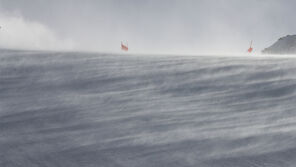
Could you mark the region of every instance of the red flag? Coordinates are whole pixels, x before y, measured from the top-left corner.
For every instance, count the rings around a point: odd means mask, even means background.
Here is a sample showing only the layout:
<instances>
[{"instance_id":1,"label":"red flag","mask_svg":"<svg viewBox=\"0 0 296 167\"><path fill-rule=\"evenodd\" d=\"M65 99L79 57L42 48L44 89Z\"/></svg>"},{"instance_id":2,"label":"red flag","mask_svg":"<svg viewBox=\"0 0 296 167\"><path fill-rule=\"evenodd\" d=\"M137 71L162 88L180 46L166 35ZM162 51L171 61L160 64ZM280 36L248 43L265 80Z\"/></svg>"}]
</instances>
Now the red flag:
<instances>
[{"instance_id":1,"label":"red flag","mask_svg":"<svg viewBox=\"0 0 296 167\"><path fill-rule=\"evenodd\" d=\"M252 53L253 49L252 46L252 42L251 40L250 48L248 50L249 53Z\"/></svg>"},{"instance_id":2,"label":"red flag","mask_svg":"<svg viewBox=\"0 0 296 167\"><path fill-rule=\"evenodd\" d=\"M128 51L128 46L123 44L121 41L121 50L126 51Z\"/></svg>"}]
</instances>

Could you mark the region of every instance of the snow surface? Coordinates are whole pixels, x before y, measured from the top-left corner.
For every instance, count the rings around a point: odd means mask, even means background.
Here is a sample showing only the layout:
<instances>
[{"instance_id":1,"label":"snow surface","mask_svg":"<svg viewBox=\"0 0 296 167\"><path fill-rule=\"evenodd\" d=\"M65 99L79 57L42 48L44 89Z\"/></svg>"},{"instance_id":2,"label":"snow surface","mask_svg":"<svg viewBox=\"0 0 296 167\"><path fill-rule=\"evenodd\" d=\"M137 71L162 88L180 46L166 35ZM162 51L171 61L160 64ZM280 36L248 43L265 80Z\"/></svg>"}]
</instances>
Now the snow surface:
<instances>
[{"instance_id":1,"label":"snow surface","mask_svg":"<svg viewBox=\"0 0 296 167\"><path fill-rule=\"evenodd\" d=\"M7 167L27 166L32 167L137 167L197 167L274 167L278 166L285 167L296 166L296 58L245 57L167 56L121 55L81 53L28 52L16 51L0 51L0 166Z\"/></svg>"}]
</instances>

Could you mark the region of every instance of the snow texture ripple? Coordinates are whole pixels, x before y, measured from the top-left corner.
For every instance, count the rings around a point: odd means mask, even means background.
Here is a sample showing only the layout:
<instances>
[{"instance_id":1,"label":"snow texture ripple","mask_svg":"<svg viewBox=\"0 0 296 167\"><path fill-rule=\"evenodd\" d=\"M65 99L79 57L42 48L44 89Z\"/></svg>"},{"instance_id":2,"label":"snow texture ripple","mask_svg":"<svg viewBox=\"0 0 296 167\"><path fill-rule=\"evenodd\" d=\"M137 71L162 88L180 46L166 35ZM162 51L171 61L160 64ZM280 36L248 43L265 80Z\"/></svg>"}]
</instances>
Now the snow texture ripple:
<instances>
[{"instance_id":1,"label":"snow texture ripple","mask_svg":"<svg viewBox=\"0 0 296 167\"><path fill-rule=\"evenodd\" d=\"M203 56L190 57L174 56L150 56L74 53L0 51L0 166L7 167L29 166L34 167L98 167L184 167L277 167L291 167L296 165L296 59L290 58L207 57Z\"/></svg>"}]
</instances>

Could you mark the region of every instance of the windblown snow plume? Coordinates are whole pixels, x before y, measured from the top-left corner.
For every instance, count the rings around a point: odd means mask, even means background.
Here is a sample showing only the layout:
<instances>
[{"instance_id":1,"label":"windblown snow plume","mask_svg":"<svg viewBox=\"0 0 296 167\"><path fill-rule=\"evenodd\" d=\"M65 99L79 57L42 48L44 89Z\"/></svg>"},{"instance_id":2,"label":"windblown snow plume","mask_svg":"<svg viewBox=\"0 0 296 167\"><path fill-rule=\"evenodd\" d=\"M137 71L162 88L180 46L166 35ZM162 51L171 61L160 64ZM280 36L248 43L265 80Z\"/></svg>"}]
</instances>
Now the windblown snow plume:
<instances>
[{"instance_id":1,"label":"windblown snow plume","mask_svg":"<svg viewBox=\"0 0 296 167\"><path fill-rule=\"evenodd\" d=\"M295 58L216 57L148 56L102 54L27 52L0 51L0 166L7 167L30 166L51 166L92 167L100 166L113 167L258 167L293 167L296 163L296 74Z\"/></svg>"},{"instance_id":2,"label":"windblown snow plume","mask_svg":"<svg viewBox=\"0 0 296 167\"><path fill-rule=\"evenodd\" d=\"M32 21L26 20L20 16L7 16L0 13L0 26L2 27L0 30L0 47L14 49L14 48L21 49L45 50L70 50L74 48L74 44L72 41L64 39L60 39L57 35L46 26L40 23Z\"/></svg>"}]
</instances>

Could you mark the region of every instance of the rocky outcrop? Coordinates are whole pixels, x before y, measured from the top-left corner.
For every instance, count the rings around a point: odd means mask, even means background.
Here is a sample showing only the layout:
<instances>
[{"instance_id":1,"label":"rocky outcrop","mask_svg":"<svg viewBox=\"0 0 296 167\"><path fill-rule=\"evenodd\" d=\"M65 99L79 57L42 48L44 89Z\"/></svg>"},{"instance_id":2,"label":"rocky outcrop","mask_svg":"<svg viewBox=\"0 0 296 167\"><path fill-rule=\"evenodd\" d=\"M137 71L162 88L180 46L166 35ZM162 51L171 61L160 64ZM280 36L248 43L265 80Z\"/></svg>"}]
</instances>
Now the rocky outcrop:
<instances>
[{"instance_id":1,"label":"rocky outcrop","mask_svg":"<svg viewBox=\"0 0 296 167\"><path fill-rule=\"evenodd\" d=\"M262 53L267 54L296 54L296 35L289 35L281 38L275 43L271 46L263 50Z\"/></svg>"}]
</instances>

